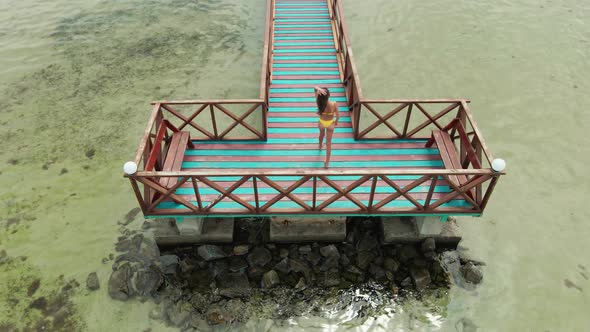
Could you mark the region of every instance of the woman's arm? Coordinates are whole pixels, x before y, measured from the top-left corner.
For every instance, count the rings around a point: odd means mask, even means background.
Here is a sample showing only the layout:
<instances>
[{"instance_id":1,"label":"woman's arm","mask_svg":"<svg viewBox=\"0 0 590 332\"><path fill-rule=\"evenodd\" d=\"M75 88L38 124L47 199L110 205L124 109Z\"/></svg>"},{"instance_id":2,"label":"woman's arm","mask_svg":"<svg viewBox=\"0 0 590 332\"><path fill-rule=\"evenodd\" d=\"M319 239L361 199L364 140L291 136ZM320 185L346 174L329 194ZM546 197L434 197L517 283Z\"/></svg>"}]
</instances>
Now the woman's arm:
<instances>
[{"instance_id":1,"label":"woman's arm","mask_svg":"<svg viewBox=\"0 0 590 332\"><path fill-rule=\"evenodd\" d=\"M335 109L335 114L336 118L335 122L335 126L337 126L339 121L340 115L339 116L339 111L338 106L336 101L335 103L334 101L333 106Z\"/></svg>"}]
</instances>

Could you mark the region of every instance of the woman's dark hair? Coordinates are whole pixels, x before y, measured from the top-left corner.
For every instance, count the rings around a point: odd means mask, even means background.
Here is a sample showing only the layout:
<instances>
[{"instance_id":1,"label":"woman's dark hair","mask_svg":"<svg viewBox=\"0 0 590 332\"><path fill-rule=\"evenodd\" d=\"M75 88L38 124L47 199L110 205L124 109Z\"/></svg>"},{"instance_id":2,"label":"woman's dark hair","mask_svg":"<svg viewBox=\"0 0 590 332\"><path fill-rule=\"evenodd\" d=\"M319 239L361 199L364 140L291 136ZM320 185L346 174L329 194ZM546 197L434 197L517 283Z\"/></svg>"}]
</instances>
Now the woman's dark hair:
<instances>
[{"instance_id":1,"label":"woman's dark hair","mask_svg":"<svg viewBox=\"0 0 590 332\"><path fill-rule=\"evenodd\" d=\"M328 88L321 88L327 93L324 95L318 94L316 101L318 109L318 114L322 114L326 108L330 95Z\"/></svg>"}]
</instances>

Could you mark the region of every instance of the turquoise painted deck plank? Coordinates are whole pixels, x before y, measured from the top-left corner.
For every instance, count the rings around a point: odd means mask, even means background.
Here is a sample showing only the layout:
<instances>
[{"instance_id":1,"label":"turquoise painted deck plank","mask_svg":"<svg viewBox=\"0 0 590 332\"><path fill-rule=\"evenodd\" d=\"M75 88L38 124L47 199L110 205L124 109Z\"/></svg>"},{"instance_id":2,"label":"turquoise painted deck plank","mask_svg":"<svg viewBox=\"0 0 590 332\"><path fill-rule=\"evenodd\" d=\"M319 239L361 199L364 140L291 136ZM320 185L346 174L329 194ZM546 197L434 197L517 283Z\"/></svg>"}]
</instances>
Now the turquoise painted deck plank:
<instances>
[{"instance_id":1,"label":"turquoise painted deck plank","mask_svg":"<svg viewBox=\"0 0 590 332\"><path fill-rule=\"evenodd\" d=\"M267 131L270 134L311 134L311 133L315 134L319 133L317 128L268 128ZM334 133L353 133L353 129L351 128L345 128L337 127L334 129Z\"/></svg>"},{"instance_id":2,"label":"turquoise painted deck plank","mask_svg":"<svg viewBox=\"0 0 590 332\"><path fill-rule=\"evenodd\" d=\"M212 162L182 162L182 169L210 168L221 169L242 169L246 168L250 169L267 168L324 168L324 161L311 162L299 161L295 162L291 161L277 162L272 163L266 162L229 162L216 161ZM376 168L383 167L387 168L402 167L436 167L443 166L442 161L436 160L412 160L408 161L372 161L368 162L362 161L330 161L330 168L346 168L365 167Z\"/></svg>"},{"instance_id":3,"label":"turquoise painted deck plank","mask_svg":"<svg viewBox=\"0 0 590 332\"><path fill-rule=\"evenodd\" d=\"M234 202L220 202L213 207L215 209L238 209L242 210L246 208ZM415 207L411 202L395 200L384 205L385 208L396 208ZM301 206L294 202L288 201L279 201L272 205L272 208L299 208L303 209ZM330 208L358 208L358 206L352 202L348 201L337 201L329 205ZM441 205L441 207L463 207L467 208L472 205L463 200L453 200ZM174 202L163 202L158 205L157 209L187 209L184 205L178 204ZM260 206L266 204L266 201L259 201ZM203 206L205 207L212 202L203 202ZM198 206L196 201L190 201L194 206ZM310 206L311 206L313 202L309 201L304 202ZM420 204L424 204L425 200L417 200ZM360 201L366 206L368 205L368 201ZM257 206L255 202L247 202L253 206ZM322 204L319 200L316 204Z\"/></svg>"},{"instance_id":4,"label":"turquoise painted deck plank","mask_svg":"<svg viewBox=\"0 0 590 332\"><path fill-rule=\"evenodd\" d=\"M329 46L334 47L334 42L332 41L311 42L309 42L305 41L307 42L275 42L274 45L277 46Z\"/></svg>"},{"instance_id":5,"label":"turquoise painted deck plank","mask_svg":"<svg viewBox=\"0 0 590 332\"><path fill-rule=\"evenodd\" d=\"M275 18L275 22L281 23L282 22L288 23L293 22L330 22L330 19L328 18L313 18L305 19L307 18L295 19L292 18L286 19L277 18L276 20Z\"/></svg>"},{"instance_id":6,"label":"turquoise painted deck plank","mask_svg":"<svg viewBox=\"0 0 590 332\"><path fill-rule=\"evenodd\" d=\"M338 68L338 64L336 63L275 63L274 65L273 63L273 68L318 68L316 67L323 68Z\"/></svg>"},{"instance_id":7,"label":"turquoise painted deck plank","mask_svg":"<svg viewBox=\"0 0 590 332\"><path fill-rule=\"evenodd\" d=\"M255 156L261 157L264 156L306 156L325 155L325 150L318 151L317 149L311 150L216 150L213 148L209 148L206 150L187 150L185 153L186 156ZM340 149L331 151L333 156L383 155L394 155L398 156L405 155L439 155L438 149L375 149L369 152L365 149L359 149L343 150ZM317 143L317 138L313 140Z\"/></svg>"},{"instance_id":8,"label":"turquoise painted deck plank","mask_svg":"<svg viewBox=\"0 0 590 332\"><path fill-rule=\"evenodd\" d=\"M274 39L277 40L333 40L333 36L275 36Z\"/></svg>"},{"instance_id":9,"label":"turquoise painted deck plank","mask_svg":"<svg viewBox=\"0 0 590 332\"><path fill-rule=\"evenodd\" d=\"M317 76L324 75L339 75L339 71L282 71L278 70L280 71L273 71L273 75L288 76L309 75L319 75Z\"/></svg>"},{"instance_id":10,"label":"turquoise painted deck plank","mask_svg":"<svg viewBox=\"0 0 590 332\"><path fill-rule=\"evenodd\" d=\"M329 16L329 12L321 13L283 13L279 11L275 15L276 18L289 17L287 18L298 17L313 17L315 18L320 17L324 17L328 18Z\"/></svg>"},{"instance_id":11,"label":"turquoise painted deck plank","mask_svg":"<svg viewBox=\"0 0 590 332\"><path fill-rule=\"evenodd\" d=\"M275 55L277 53L335 53L335 49L334 48L331 48L327 49L275 49L274 51Z\"/></svg>"},{"instance_id":12,"label":"turquoise painted deck plank","mask_svg":"<svg viewBox=\"0 0 590 332\"><path fill-rule=\"evenodd\" d=\"M332 30L323 30L321 29L313 30L309 29L311 30L275 30L274 35L275 33L275 36L279 35L296 34L332 34ZM295 37L301 37L299 36L292 36ZM332 38L332 36L329 37Z\"/></svg>"},{"instance_id":13,"label":"turquoise painted deck plank","mask_svg":"<svg viewBox=\"0 0 590 332\"><path fill-rule=\"evenodd\" d=\"M313 93L314 91L312 87L308 88L270 88L270 93L305 93L310 92L308 93ZM338 87L334 88L329 88L331 92L343 92L345 91L343 87Z\"/></svg>"},{"instance_id":14,"label":"turquoise painted deck plank","mask_svg":"<svg viewBox=\"0 0 590 332\"><path fill-rule=\"evenodd\" d=\"M320 151L316 149L312 150L216 150L212 147L205 150L198 149L194 150L188 150L185 152L185 156L256 156L308 156L325 155L325 148ZM402 155L438 155L439 153L438 149L425 149L375 149L368 151L365 149L350 149L352 150L334 149L332 151L332 155L336 156L391 155L401 156ZM313 140L316 144L318 140L314 138Z\"/></svg>"},{"instance_id":15,"label":"turquoise painted deck plank","mask_svg":"<svg viewBox=\"0 0 590 332\"><path fill-rule=\"evenodd\" d=\"M355 194L370 194L371 190L370 181L368 181L369 185L367 186L360 186L350 191ZM238 195L253 195L255 190L251 187L249 188L237 188L231 193ZM299 187L292 191L293 194L313 194L313 187ZM256 189L260 195L278 194L278 191L272 188L260 187ZM396 192L392 187L375 187L375 193L380 194L390 194ZM338 192L332 187L325 187L317 187L317 194L334 194ZM194 188L180 188L175 191L175 194L182 195L194 195ZM199 188L200 195L215 195L221 193L216 190L211 188ZM428 193L430 189L430 186L418 186L409 191L412 193ZM434 192L437 193L446 193L451 192L451 188L448 186L436 186Z\"/></svg>"},{"instance_id":16,"label":"turquoise painted deck plank","mask_svg":"<svg viewBox=\"0 0 590 332\"><path fill-rule=\"evenodd\" d=\"M311 97L312 98L302 97L272 97L268 99L271 102L292 102L296 103L301 102L315 102L316 100L315 98ZM346 101L346 97L330 97L331 102L332 101L340 101L344 102ZM339 110L348 110L348 108L344 106L345 107L339 107Z\"/></svg>"},{"instance_id":17,"label":"turquoise painted deck plank","mask_svg":"<svg viewBox=\"0 0 590 332\"><path fill-rule=\"evenodd\" d=\"M337 84L341 83L339 79L321 79L313 80L307 79L295 80L273 79L271 84L284 85L305 84Z\"/></svg>"},{"instance_id":18,"label":"turquoise painted deck plank","mask_svg":"<svg viewBox=\"0 0 590 332\"><path fill-rule=\"evenodd\" d=\"M257 146L255 145L276 144L300 144L313 143L317 143L317 139L313 138L285 139L274 138L270 138L266 141L233 141L239 144L250 145ZM335 144L356 144L360 143L371 144L392 143L392 140L361 140L357 141L352 137L345 138L333 138L332 142ZM232 141L193 141L194 144L201 145L210 145L227 144ZM427 140L395 140L395 142L402 143L419 143L417 142L425 143Z\"/></svg>"},{"instance_id":19,"label":"turquoise painted deck plank","mask_svg":"<svg viewBox=\"0 0 590 332\"><path fill-rule=\"evenodd\" d=\"M275 3L275 7L279 8L280 7L299 6L327 6L326 2L325 1L323 2L314 2L296 3L298 2L292 3Z\"/></svg>"},{"instance_id":20,"label":"turquoise painted deck plank","mask_svg":"<svg viewBox=\"0 0 590 332\"><path fill-rule=\"evenodd\" d=\"M273 118L269 118L268 121L270 123L289 123L293 122L297 123L318 122L318 118L316 117L275 117ZM339 121L342 122L351 122L351 121L350 117L340 117Z\"/></svg>"},{"instance_id":21,"label":"turquoise painted deck plank","mask_svg":"<svg viewBox=\"0 0 590 332\"><path fill-rule=\"evenodd\" d=\"M269 107L269 112L300 112L304 113L307 112L317 112L317 107L290 107L272 106L274 107ZM342 113L348 112L348 107L344 106L339 106L341 107L338 107L339 112L344 112Z\"/></svg>"},{"instance_id":22,"label":"turquoise painted deck plank","mask_svg":"<svg viewBox=\"0 0 590 332\"><path fill-rule=\"evenodd\" d=\"M330 27L331 29L331 24L281 24L279 25L275 25L275 27L282 28L311 28L309 27L318 28L326 28Z\"/></svg>"},{"instance_id":23,"label":"turquoise painted deck plank","mask_svg":"<svg viewBox=\"0 0 590 332\"><path fill-rule=\"evenodd\" d=\"M324 55L318 56L316 55L312 56L308 55L290 56L283 56L277 55L273 57L273 59L278 60L335 60L337 59L335 55Z\"/></svg>"},{"instance_id":24,"label":"turquoise painted deck plank","mask_svg":"<svg viewBox=\"0 0 590 332\"><path fill-rule=\"evenodd\" d=\"M328 11L328 6L309 8L282 8L278 7L281 6L277 4L277 8L275 8L276 13L277 12L281 12L300 11L314 11L325 10L327 13Z\"/></svg>"},{"instance_id":25,"label":"turquoise painted deck plank","mask_svg":"<svg viewBox=\"0 0 590 332\"><path fill-rule=\"evenodd\" d=\"M210 181L219 182L234 182L238 181L242 178L238 176L227 176L223 177L219 176L214 176L212 177L207 177ZM301 179L301 176L267 176L270 180L275 182L280 181L297 181ZM354 181L359 180L362 176L328 176L328 179L335 181ZM393 181L398 180L416 180L420 178L420 176L408 175L392 175L386 177ZM439 180L442 180L442 177L439 177Z\"/></svg>"}]
</instances>

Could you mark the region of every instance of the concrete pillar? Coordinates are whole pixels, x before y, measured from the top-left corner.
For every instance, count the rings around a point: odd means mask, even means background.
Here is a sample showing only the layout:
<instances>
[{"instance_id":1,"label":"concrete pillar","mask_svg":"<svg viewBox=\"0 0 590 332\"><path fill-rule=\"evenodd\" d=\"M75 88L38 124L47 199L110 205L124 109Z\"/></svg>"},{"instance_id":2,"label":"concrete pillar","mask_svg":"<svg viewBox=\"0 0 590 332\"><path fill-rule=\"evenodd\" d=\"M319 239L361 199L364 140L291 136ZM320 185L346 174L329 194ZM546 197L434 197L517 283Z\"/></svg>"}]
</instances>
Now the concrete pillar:
<instances>
[{"instance_id":1,"label":"concrete pillar","mask_svg":"<svg viewBox=\"0 0 590 332\"><path fill-rule=\"evenodd\" d=\"M346 217L285 217L277 216L271 218L270 225L270 242L296 242L319 241L327 241L334 242L343 241L346 237Z\"/></svg>"},{"instance_id":2,"label":"concrete pillar","mask_svg":"<svg viewBox=\"0 0 590 332\"><path fill-rule=\"evenodd\" d=\"M445 247L456 248L461 239L456 225L448 222L442 222L440 217L428 216L418 216L416 217L382 217L381 221L383 233L383 239L384 243L415 243L420 242L429 237L433 238L437 244Z\"/></svg>"},{"instance_id":3,"label":"concrete pillar","mask_svg":"<svg viewBox=\"0 0 590 332\"><path fill-rule=\"evenodd\" d=\"M210 218L188 217L183 218L154 220L154 232L156 243L163 246L170 246L206 243L231 243L233 240L234 218Z\"/></svg>"}]
</instances>

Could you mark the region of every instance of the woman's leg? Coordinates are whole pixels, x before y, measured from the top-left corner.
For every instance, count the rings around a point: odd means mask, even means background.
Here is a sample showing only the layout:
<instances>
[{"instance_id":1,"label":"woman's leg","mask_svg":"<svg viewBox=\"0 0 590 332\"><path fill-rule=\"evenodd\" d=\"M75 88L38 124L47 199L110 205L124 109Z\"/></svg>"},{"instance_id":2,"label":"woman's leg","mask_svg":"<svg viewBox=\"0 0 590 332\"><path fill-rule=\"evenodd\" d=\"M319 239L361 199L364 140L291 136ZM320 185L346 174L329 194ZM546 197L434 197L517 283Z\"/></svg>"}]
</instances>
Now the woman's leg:
<instances>
[{"instance_id":1,"label":"woman's leg","mask_svg":"<svg viewBox=\"0 0 590 332\"><path fill-rule=\"evenodd\" d=\"M327 133L326 134L326 151L325 168L328 168L330 160L331 154L332 137L334 132L335 124L333 123L327 128L326 129Z\"/></svg>"},{"instance_id":2,"label":"woman's leg","mask_svg":"<svg viewBox=\"0 0 590 332\"><path fill-rule=\"evenodd\" d=\"M319 149L323 148L322 147L326 129L318 120L319 138Z\"/></svg>"}]
</instances>

